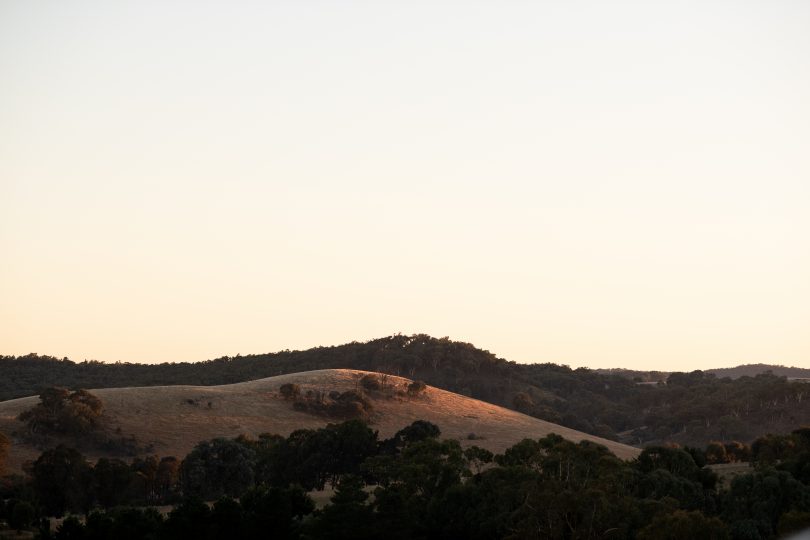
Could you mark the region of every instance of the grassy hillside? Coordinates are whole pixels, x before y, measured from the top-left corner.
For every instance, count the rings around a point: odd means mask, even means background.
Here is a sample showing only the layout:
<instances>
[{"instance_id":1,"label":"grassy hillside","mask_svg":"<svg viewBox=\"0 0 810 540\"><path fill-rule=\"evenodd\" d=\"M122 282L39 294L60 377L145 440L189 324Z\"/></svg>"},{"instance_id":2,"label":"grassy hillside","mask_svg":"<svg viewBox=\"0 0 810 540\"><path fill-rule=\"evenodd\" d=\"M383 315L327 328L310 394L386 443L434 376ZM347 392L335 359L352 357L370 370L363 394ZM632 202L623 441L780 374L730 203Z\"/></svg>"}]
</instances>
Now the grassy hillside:
<instances>
[{"instance_id":1,"label":"grassy hillside","mask_svg":"<svg viewBox=\"0 0 810 540\"><path fill-rule=\"evenodd\" d=\"M322 427L332 420L296 410L279 393L280 385L287 383L299 384L303 391L344 391L354 389L365 372L349 370L321 370L274 377L222 386L168 386L113 388L92 390L104 403L103 423L108 429L135 436L142 445L151 445L153 453L183 457L200 441L217 437L235 437L241 434L257 435L266 431L286 436L296 429ZM417 397L379 396L373 400L373 413L370 418L371 425L383 437L389 437L406 425L420 419L431 421L440 427L443 437L458 439L466 446L474 444L498 453L525 438L539 438L553 432L574 441L591 440L606 446L619 457L627 459L639 454L637 449L556 425L487 403L428 386L425 393ZM26 427L15 419L19 413L34 406L39 401L35 396L0 402L0 431L7 433L23 433ZM18 470L24 461L35 458L41 451L33 445L25 444L18 435L11 448L10 465ZM409 381L391 376L390 383L401 385ZM104 452L87 452L95 458L103 456Z\"/></svg>"},{"instance_id":2,"label":"grassy hillside","mask_svg":"<svg viewBox=\"0 0 810 540\"><path fill-rule=\"evenodd\" d=\"M90 362L75 362L33 355L0 358L0 399L34 395L50 384L76 388L109 388L127 386L178 385L221 385L317 369L353 369L383 372L423 380L433 386L498 405L583 432L638 445L670 441L699 447L714 439L750 441L763 434L776 431L788 432L810 422L810 400L805 399L810 386L773 375L722 379L708 372L658 374L652 380L663 384L640 384L624 370L597 371L550 364L516 364L468 344L422 335L409 336L397 335L365 342L295 351L221 358L197 363L170 363L154 365Z\"/></svg>"}]
</instances>

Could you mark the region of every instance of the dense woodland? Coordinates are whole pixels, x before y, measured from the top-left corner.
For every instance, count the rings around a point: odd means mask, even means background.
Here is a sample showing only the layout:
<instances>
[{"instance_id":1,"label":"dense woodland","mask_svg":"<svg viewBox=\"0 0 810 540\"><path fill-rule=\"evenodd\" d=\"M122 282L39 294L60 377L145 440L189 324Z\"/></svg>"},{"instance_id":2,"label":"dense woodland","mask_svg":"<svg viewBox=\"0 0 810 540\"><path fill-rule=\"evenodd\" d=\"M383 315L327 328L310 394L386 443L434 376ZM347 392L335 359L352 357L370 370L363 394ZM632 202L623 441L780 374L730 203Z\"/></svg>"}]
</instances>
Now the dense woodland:
<instances>
[{"instance_id":1,"label":"dense woodland","mask_svg":"<svg viewBox=\"0 0 810 540\"><path fill-rule=\"evenodd\" d=\"M794 379L810 379L810 369L777 365L760 364L748 364L727 368L717 368L705 370L707 374L712 374L719 378L727 377L734 379L742 377L753 377L768 372L778 376ZM596 369L595 371L604 374L617 374L628 378L646 382L666 381L671 372L634 370L618 368L611 369Z\"/></svg>"},{"instance_id":2,"label":"dense woodland","mask_svg":"<svg viewBox=\"0 0 810 540\"><path fill-rule=\"evenodd\" d=\"M268 434L257 437L202 441L183 459L154 456L129 462L104 458L92 465L76 450L62 445L45 451L27 469L27 476L4 477L0 485L0 519L16 529L36 528L39 538L100 540L273 538L292 539L433 539L529 539L768 539L810 526L810 429L756 441L749 451L755 467L724 486L706 465L706 451L650 446L635 460L624 463L600 445L585 441L576 444L553 434L538 440L525 439L498 456L475 446L463 449L457 440L441 440L438 426L419 420L385 440L359 419L314 430L299 430L286 437ZM310 495L330 485L336 489L328 505L318 509ZM42 517L67 514L73 514L53 531ZM162 504L174 507L164 516L151 507Z\"/></svg>"},{"instance_id":3,"label":"dense woodland","mask_svg":"<svg viewBox=\"0 0 810 540\"><path fill-rule=\"evenodd\" d=\"M38 394L46 387L91 388L179 384L212 385L232 383L283 374L319 369L344 368L384 372L422 380L427 384L507 407L589 433L637 445L671 442L702 446L712 440L736 440L748 442L769 432L787 432L810 422L810 385L767 373L752 377L722 378L706 372L670 373L661 384L643 384L621 372L601 372L552 364L520 364L501 359L470 344L422 335L396 335L367 342L268 354L228 357L196 363L168 363L152 365L123 363L81 362L31 355L20 357L0 357L0 400Z\"/></svg>"}]
</instances>

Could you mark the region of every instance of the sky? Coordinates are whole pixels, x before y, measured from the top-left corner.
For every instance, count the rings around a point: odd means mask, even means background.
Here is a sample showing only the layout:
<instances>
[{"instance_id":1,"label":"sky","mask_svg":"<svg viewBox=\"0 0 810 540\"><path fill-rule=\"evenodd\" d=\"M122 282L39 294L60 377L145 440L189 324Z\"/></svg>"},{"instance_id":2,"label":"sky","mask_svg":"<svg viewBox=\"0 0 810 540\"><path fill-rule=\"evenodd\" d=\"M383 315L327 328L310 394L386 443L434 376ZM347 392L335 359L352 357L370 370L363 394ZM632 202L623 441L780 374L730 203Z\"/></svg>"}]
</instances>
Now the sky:
<instances>
[{"instance_id":1,"label":"sky","mask_svg":"<svg viewBox=\"0 0 810 540\"><path fill-rule=\"evenodd\" d=\"M0 355L47 354L62 358L141 362L187 361L361 341L396 333L424 333L473 343L511 361L654 370L692 370L759 362L810 367L810 1L332 2L50 1L0 0Z\"/></svg>"}]
</instances>

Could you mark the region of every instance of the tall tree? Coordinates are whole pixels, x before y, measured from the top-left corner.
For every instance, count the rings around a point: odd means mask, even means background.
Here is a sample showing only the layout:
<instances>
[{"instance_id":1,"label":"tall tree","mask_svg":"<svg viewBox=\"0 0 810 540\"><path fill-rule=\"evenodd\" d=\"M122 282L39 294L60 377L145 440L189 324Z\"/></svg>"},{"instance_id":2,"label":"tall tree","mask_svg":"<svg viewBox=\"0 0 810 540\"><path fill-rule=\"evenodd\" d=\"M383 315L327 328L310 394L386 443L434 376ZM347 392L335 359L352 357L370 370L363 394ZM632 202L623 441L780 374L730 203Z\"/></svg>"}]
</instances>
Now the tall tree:
<instances>
[{"instance_id":1,"label":"tall tree","mask_svg":"<svg viewBox=\"0 0 810 540\"><path fill-rule=\"evenodd\" d=\"M82 512L88 509L90 499L91 469L84 456L74 449L59 444L55 449L44 451L31 467L32 487L46 515L55 516L61 516L66 510Z\"/></svg>"},{"instance_id":2,"label":"tall tree","mask_svg":"<svg viewBox=\"0 0 810 540\"><path fill-rule=\"evenodd\" d=\"M10 440L4 433L0 432L0 475L3 475L5 472L9 451L11 444Z\"/></svg>"}]
</instances>

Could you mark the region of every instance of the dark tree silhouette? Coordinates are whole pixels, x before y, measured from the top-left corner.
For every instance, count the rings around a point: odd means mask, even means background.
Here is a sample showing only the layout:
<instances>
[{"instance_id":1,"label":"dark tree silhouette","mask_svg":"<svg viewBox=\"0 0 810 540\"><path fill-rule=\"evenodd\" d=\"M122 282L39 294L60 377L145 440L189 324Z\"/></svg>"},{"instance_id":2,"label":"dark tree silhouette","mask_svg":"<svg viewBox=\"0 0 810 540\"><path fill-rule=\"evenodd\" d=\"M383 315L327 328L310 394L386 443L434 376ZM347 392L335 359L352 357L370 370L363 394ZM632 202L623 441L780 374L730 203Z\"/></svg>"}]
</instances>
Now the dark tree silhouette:
<instances>
[{"instance_id":1,"label":"dark tree silhouette","mask_svg":"<svg viewBox=\"0 0 810 540\"><path fill-rule=\"evenodd\" d=\"M32 465L31 472L33 490L41 504L45 515L60 516L67 510L74 512L83 512L88 508L90 500L91 469L84 456L74 449L59 444L55 449L45 451Z\"/></svg>"},{"instance_id":2,"label":"dark tree silhouette","mask_svg":"<svg viewBox=\"0 0 810 540\"><path fill-rule=\"evenodd\" d=\"M11 444L10 440L4 433L0 432L0 476L2 476L5 472L8 455Z\"/></svg>"}]
</instances>

